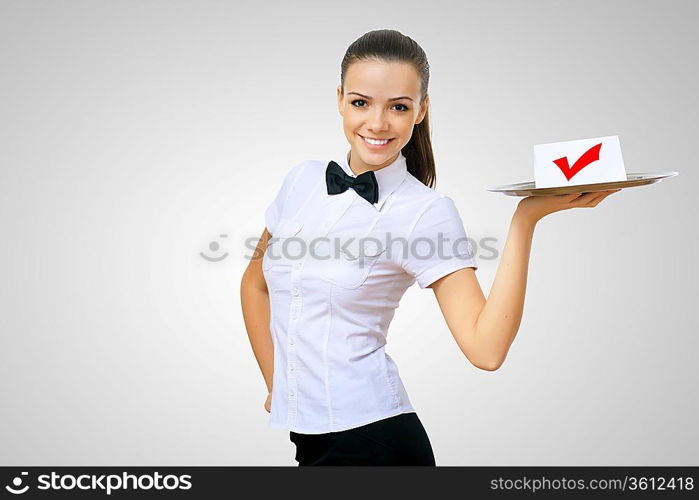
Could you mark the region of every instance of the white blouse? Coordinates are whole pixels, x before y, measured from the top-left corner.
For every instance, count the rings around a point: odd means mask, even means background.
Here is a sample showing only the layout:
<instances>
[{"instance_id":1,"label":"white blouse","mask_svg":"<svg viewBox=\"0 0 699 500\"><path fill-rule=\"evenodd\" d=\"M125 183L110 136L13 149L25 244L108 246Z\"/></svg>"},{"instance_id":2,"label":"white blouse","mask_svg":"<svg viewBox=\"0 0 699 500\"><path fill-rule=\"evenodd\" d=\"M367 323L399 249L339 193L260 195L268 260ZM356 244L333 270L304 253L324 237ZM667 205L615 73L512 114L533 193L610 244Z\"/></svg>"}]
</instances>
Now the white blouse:
<instances>
[{"instance_id":1,"label":"white blouse","mask_svg":"<svg viewBox=\"0 0 699 500\"><path fill-rule=\"evenodd\" d=\"M478 266L454 201L424 185L408 172L405 158L401 153L393 163L374 172L378 183L379 200L373 205L351 188L340 194L327 195L325 172L329 161L307 160L293 167L286 176L276 197L265 213L266 227L272 235L262 261L263 272L269 290L271 318L270 325L274 348L274 368L269 427L310 434L341 431L407 412L414 412L395 363L385 350L388 327L404 293L416 280L421 288L458 269ZM355 177L348 164L349 152L334 159L351 176Z\"/></svg>"}]
</instances>

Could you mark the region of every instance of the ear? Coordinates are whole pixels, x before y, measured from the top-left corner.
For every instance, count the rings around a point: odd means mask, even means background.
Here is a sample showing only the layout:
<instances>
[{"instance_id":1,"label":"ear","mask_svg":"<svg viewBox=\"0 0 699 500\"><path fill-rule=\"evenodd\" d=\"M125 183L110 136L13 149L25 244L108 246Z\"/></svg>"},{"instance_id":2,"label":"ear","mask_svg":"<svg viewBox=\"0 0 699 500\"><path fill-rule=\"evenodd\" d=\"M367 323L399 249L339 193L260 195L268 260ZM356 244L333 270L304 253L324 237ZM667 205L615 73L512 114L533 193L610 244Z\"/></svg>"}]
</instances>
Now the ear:
<instances>
[{"instance_id":1,"label":"ear","mask_svg":"<svg viewBox=\"0 0 699 500\"><path fill-rule=\"evenodd\" d=\"M339 114L342 116L343 115L342 98L343 98L342 93L342 89L341 85L337 85L337 102Z\"/></svg>"},{"instance_id":2,"label":"ear","mask_svg":"<svg viewBox=\"0 0 699 500\"><path fill-rule=\"evenodd\" d=\"M419 124L424 118L427 112L429 104L429 94L427 94L424 99L422 105L420 106L420 110L417 118L415 124Z\"/></svg>"}]
</instances>

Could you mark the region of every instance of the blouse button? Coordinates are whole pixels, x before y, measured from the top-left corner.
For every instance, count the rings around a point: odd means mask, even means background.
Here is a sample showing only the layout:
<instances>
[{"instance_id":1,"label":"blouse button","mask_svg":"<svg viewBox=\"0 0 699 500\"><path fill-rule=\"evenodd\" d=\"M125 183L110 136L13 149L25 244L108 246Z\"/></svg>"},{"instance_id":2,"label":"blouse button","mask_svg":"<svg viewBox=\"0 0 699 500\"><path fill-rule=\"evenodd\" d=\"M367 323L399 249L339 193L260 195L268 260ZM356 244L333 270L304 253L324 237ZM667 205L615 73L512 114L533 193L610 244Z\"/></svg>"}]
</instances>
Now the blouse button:
<instances>
[{"instance_id":1,"label":"blouse button","mask_svg":"<svg viewBox=\"0 0 699 500\"><path fill-rule=\"evenodd\" d=\"M293 337L289 337L289 344L293 345L294 344L294 340Z\"/></svg>"},{"instance_id":2,"label":"blouse button","mask_svg":"<svg viewBox=\"0 0 699 500\"><path fill-rule=\"evenodd\" d=\"M297 296L299 294L299 290L298 287L293 287L292 291L293 295Z\"/></svg>"}]
</instances>

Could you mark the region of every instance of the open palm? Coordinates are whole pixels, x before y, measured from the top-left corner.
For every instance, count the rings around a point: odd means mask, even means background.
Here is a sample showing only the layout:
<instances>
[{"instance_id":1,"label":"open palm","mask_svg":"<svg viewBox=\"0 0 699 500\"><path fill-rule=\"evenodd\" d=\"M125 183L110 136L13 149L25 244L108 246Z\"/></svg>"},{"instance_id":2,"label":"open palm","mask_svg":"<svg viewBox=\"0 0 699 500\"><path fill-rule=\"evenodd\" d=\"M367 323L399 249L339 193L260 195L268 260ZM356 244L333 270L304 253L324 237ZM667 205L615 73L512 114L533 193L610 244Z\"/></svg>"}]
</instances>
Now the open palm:
<instances>
[{"instance_id":1,"label":"open palm","mask_svg":"<svg viewBox=\"0 0 699 500\"><path fill-rule=\"evenodd\" d=\"M530 196L523 198L518 205L517 210L531 220L535 222L552 213L572 208L589 208L597 206L602 200L613 193L620 191L620 189L602 191L556 195Z\"/></svg>"}]
</instances>

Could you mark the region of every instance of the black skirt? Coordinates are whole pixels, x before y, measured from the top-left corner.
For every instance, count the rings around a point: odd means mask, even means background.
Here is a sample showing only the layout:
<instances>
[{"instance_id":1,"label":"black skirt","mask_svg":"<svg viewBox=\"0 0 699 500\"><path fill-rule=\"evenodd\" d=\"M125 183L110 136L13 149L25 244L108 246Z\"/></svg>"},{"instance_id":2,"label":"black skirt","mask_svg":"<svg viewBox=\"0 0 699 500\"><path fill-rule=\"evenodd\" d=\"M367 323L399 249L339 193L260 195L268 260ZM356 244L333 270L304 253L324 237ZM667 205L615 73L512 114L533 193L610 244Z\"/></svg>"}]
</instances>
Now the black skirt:
<instances>
[{"instance_id":1,"label":"black skirt","mask_svg":"<svg viewBox=\"0 0 699 500\"><path fill-rule=\"evenodd\" d=\"M432 448L426 432L416 413L411 412L401 414L347 430L320 434L303 434L290 431L290 439L296 446L295 458L299 466L324 465L380 465L393 466L397 465L436 466Z\"/></svg>"}]
</instances>

